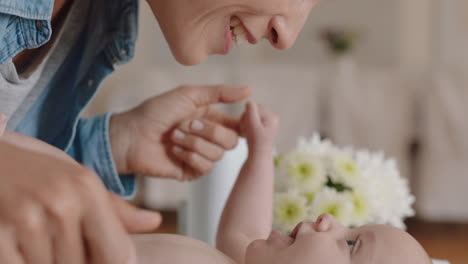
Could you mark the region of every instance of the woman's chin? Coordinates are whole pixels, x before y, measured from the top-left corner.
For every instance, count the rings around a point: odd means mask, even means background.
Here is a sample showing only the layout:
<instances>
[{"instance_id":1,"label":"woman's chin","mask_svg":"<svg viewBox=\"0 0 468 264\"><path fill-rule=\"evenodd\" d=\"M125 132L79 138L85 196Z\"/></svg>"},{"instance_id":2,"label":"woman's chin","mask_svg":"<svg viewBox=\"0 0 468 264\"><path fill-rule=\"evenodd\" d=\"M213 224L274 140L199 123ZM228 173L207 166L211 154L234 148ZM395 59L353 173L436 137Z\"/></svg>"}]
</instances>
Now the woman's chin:
<instances>
[{"instance_id":1,"label":"woman's chin","mask_svg":"<svg viewBox=\"0 0 468 264\"><path fill-rule=\"evenodd\" d=\"M193 66L198 65L203 63L207 60L208 56L208 54L201 54L203 53L196 54L193 52L173 52L173 55L177 62L185 66Z\"/></svg>"}]
</instances>

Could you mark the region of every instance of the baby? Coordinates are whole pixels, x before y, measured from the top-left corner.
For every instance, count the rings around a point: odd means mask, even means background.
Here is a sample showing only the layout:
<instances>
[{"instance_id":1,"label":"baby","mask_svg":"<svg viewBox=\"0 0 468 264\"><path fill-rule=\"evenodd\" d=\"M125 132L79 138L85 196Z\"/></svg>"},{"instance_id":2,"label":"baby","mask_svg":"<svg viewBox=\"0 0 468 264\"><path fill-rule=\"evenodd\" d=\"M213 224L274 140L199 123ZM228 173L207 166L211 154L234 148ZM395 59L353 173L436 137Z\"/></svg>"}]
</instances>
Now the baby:
<instances>
[{"instance_id":1,"label":"baby","mask_svg":"<svg viewBox=\"0 0 468 264\"><path fill-rule=\"evenodd\" d=\"M274 176L272 160L273 144L278 125L278 118L264 106L248 103L241 125L249 145L249 156L242 169L224 210L218 231L217 242L217 250L204 243L187 237L172 235L150 235L134 236L140 264L160 263L165 264L235 264L301 264L312 263L350 264L354 263L365 264L369 263L384 264L430 264L431 260L417 241L404 231L384 225L371 225L350 229L340 224L333 216L326 214L319 217L316 222L306 223L299 223L291 234L285 235L271 229L272 223L272 213Z\"/></svg>"},{"instance_id":2,"label":"baby","mask_svg":"<svg viewBox=\"0 0 468 264\"><path fill-rule=\"evenodd\" d=\"M274 177L272 160L273 144L278 125L278 118L263 106L249 103L240 124L249 144L249 157L243 167L223 213L218 232L217 250L202 242L187 237L172 235L142 235L133 237L137 250L139 264L254 264L301 264L312 263L350 264L354 263L365 264L370 263L387 264L431 264L430 259L417 241L408 234L398 229L382 225L372 225L351 229L344 227L330 215L325 214L319 217L315 223L299 223L291 234L284 235L277 231L271 231ZM61 157L62 153L37 141L26 137L20 141L29 149L41 151ZM6 118L0 112L0 137L3 133L6 125ZM21 135L8 134L9 138Z\"/></svg>"}]
</instances>

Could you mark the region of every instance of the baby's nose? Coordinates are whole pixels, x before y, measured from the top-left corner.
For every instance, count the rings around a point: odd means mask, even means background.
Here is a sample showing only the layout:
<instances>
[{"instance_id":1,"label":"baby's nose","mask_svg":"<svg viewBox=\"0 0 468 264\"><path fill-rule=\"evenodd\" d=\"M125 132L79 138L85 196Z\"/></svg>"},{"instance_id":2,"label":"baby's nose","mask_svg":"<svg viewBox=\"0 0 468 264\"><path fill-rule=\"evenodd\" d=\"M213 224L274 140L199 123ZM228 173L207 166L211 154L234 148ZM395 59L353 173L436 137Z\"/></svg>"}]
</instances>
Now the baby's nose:
<instances>
[{"instance_id":1,"label":"baby's nose","mask_svg":"<svg viewBox=\"0 0 468 264\"><path fill-rule=\"evenodd\" d=\"M326 214L323 214L318 217L316 223L318 232L325 232L329 231L334 227L337 222L335 218L330 214Z\"/></svg>"}]
</instances>

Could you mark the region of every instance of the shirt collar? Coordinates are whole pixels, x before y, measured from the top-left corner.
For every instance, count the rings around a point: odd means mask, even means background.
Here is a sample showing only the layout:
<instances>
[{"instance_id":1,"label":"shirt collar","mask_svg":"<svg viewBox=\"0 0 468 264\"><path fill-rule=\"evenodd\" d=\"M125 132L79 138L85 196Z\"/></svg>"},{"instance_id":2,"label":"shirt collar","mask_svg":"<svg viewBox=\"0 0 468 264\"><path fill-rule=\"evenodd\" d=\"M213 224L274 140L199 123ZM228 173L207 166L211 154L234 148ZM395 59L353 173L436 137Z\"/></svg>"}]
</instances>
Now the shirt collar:
<instances>
[{"instance_id":1,"label":"shirt collar","mask_svg":"<svg viewBox=\"0 0 468 264\"><path fill-rule=\"evenodd\" d=\"M0 0L0 13L18 16L28 19L39 20L50 20L51 18L54 4L54 0Z\"/></svg>"}]
</instances>

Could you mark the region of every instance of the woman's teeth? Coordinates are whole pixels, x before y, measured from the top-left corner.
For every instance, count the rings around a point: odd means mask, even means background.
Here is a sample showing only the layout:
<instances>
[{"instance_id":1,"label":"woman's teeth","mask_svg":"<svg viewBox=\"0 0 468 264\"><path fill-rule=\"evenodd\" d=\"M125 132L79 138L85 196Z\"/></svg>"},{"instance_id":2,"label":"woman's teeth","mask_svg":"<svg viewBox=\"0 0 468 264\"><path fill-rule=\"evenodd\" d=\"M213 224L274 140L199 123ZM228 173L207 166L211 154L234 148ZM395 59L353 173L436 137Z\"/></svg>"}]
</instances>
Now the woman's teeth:
<instances>
[{"instance_id":1,"label":"woman's teeth","mask_svg":"<svg viewBox=\"0 0 468 264\"><path fill-rule=\"evenodd\" d=\"M239 45L243 43L247 40L247 35L245 29L242 24L240 20L236 17L233 17L230 22L231 32L232 38L235 44Z\"/></svg>"}]
</instances>

